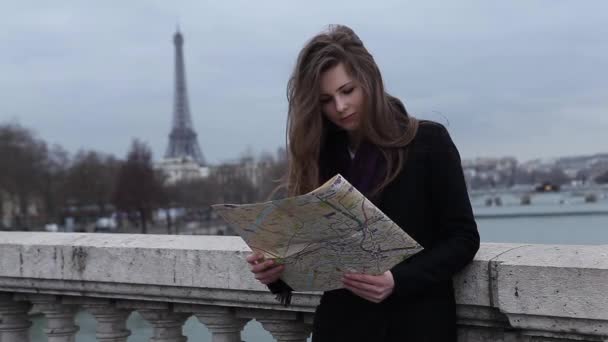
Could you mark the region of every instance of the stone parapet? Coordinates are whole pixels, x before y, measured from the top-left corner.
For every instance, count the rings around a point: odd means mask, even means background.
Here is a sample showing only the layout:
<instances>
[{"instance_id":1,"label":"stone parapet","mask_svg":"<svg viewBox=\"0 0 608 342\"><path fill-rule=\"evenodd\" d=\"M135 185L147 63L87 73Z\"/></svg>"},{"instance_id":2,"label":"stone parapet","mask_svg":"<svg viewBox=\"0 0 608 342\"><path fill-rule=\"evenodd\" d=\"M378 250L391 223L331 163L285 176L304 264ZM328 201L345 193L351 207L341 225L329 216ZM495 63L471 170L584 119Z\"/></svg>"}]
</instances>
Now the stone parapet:
<instances>
[{"instance_id":1,"label":"stone parapet","mask_svg":"<svg viewBox=\"0 0 608 342\"><path fill-rule=\"evenodd\" d=\"M22 328L30 325L16 309L39 303L41 294L53 299L53 312L68 312L76 305L110 317L97 336L109 336L108 340L123 341L128 334L124 327L124 309L143 311L155 326L156 339L170 341L184 340L177 329L188 316L196 315L202 323L214 325L218 340L237 341L242 325L255 316L279 340L286 338L300 340L309 334L313 314L320 297L320 293L295 293L290 307L282 307L267 290L254 279L245 260L250 250L239 237L104 234L0 232L0 332L0 336L23 336ZM461 341L608 341L608 245L596 246L502 244L484 243L474 261L454 278ZM62 329L55 327L48 331L55 334ZM68 338L74 328L66 326Z\"/></svg>"}]
</instances>

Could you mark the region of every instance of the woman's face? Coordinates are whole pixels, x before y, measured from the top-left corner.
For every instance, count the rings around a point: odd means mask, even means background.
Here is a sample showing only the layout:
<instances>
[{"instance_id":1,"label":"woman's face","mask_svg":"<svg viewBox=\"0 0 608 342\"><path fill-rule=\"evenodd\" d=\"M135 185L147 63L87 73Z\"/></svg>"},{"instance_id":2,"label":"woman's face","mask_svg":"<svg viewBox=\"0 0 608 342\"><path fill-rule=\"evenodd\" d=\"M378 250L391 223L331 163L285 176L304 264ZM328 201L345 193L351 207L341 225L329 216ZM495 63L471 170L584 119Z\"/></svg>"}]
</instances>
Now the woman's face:
<instances>
[{"instance_id":1,"label":"woman's face","mask_svg":"<svg viewBox=\"0 0 608 342\"><path fill-rule=\"evenodd\" d=\"M343 129L350 133L356 132L359 128L364 109L365 97L363 90L356 80L349 75L342 62L321 74L320 83L321 94L320 95L321 107L325 116L338 127Z\"/></svg>"}]
</instances>

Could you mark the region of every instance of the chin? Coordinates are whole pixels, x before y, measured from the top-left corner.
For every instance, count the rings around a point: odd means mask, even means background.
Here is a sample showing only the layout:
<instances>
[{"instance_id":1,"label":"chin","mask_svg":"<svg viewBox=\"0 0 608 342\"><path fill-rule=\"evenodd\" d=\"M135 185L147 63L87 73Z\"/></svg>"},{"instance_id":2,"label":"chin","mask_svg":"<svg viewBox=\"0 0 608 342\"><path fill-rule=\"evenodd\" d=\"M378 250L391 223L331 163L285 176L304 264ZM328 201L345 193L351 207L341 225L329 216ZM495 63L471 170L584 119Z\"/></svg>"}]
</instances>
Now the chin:
<instances>
[{"instance_id":1,"label":"chin","mask_svg":"<svg viewBox=\"0 0 608 342\"><path fill-rule=\"evenodd\" d=\"M348 125L343 125L342 127L345 131L352 132L357 131L359 129L359 125L353 124L346 124Z\"/></svg>"},{"instance_id":2,"label":"chin","mask_svg":"<svg viewBox=\"0 0 608 342\"><path fill-rule=\"evenodd\" d=\"M338 122L333 121L334 125L341 130L343 130L349 132L357 131L359 128L359 124L357 123L350 122L346 123Z\"/></svg>"}]
</instances>

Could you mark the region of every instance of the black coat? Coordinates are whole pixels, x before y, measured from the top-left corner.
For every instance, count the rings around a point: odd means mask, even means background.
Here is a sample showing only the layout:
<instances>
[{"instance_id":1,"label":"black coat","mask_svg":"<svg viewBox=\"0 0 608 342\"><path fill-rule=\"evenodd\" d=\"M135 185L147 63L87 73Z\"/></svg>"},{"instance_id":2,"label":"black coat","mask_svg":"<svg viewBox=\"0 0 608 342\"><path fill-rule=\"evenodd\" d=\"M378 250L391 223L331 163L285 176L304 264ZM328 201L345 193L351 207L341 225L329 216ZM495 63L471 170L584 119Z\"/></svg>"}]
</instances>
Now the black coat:
<instances>
[{"instance_id":1,"label":"black coat","mask_svg":"<svg viewBox=\"0 0 608 342\"><path fill-rule=\"evenodd\" d=\"M416 136L408 148L408 158L402 172L382 193L376 202L379 208L426 249L391 269L395 282L394 292L381 304L373 304L343 289L325 292L315 314L313 333L313 342L360 341L439 341L443 342L456 341L456 315L452 277L472 260L479 247L479 236L468 196L458 151L444 126L436 123L422 121Z\"/></svg>"}]
</instances>

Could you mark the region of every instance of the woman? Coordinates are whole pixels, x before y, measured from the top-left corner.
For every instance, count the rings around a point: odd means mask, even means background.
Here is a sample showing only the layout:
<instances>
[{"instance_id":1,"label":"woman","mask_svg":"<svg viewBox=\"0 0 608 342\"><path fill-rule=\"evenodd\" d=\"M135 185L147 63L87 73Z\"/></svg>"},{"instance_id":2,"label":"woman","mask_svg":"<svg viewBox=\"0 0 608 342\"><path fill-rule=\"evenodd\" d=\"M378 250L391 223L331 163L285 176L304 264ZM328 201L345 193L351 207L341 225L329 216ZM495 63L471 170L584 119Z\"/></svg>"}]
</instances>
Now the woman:
<instances>
[{"instance_id":1,"label":"woman","mask_svg":"<svg viewBox=\"0 0 608 342\"><path fill-rule=\"evenodd\" d=\"M316 311L313 330L313 341L456 341L456 316L452 277L472 260L479 247L479 237L469 201L458 152L447 131L441 124L425 121L419 122L409 115L400 101L386 93L380 72L373 58L353 31L346 26L331 26L328 30L314 37L302 50L288 85L289 112L288 125L289 166L286 185L290 196L309 192L339 172L369 198L387 215L426 249L381 275L345 274L343 278L344 289L325 292ZM284 268L254 253L247 259L256 278L276 293L291 290L279 278Z\"/></svg>"}]
</instances>

